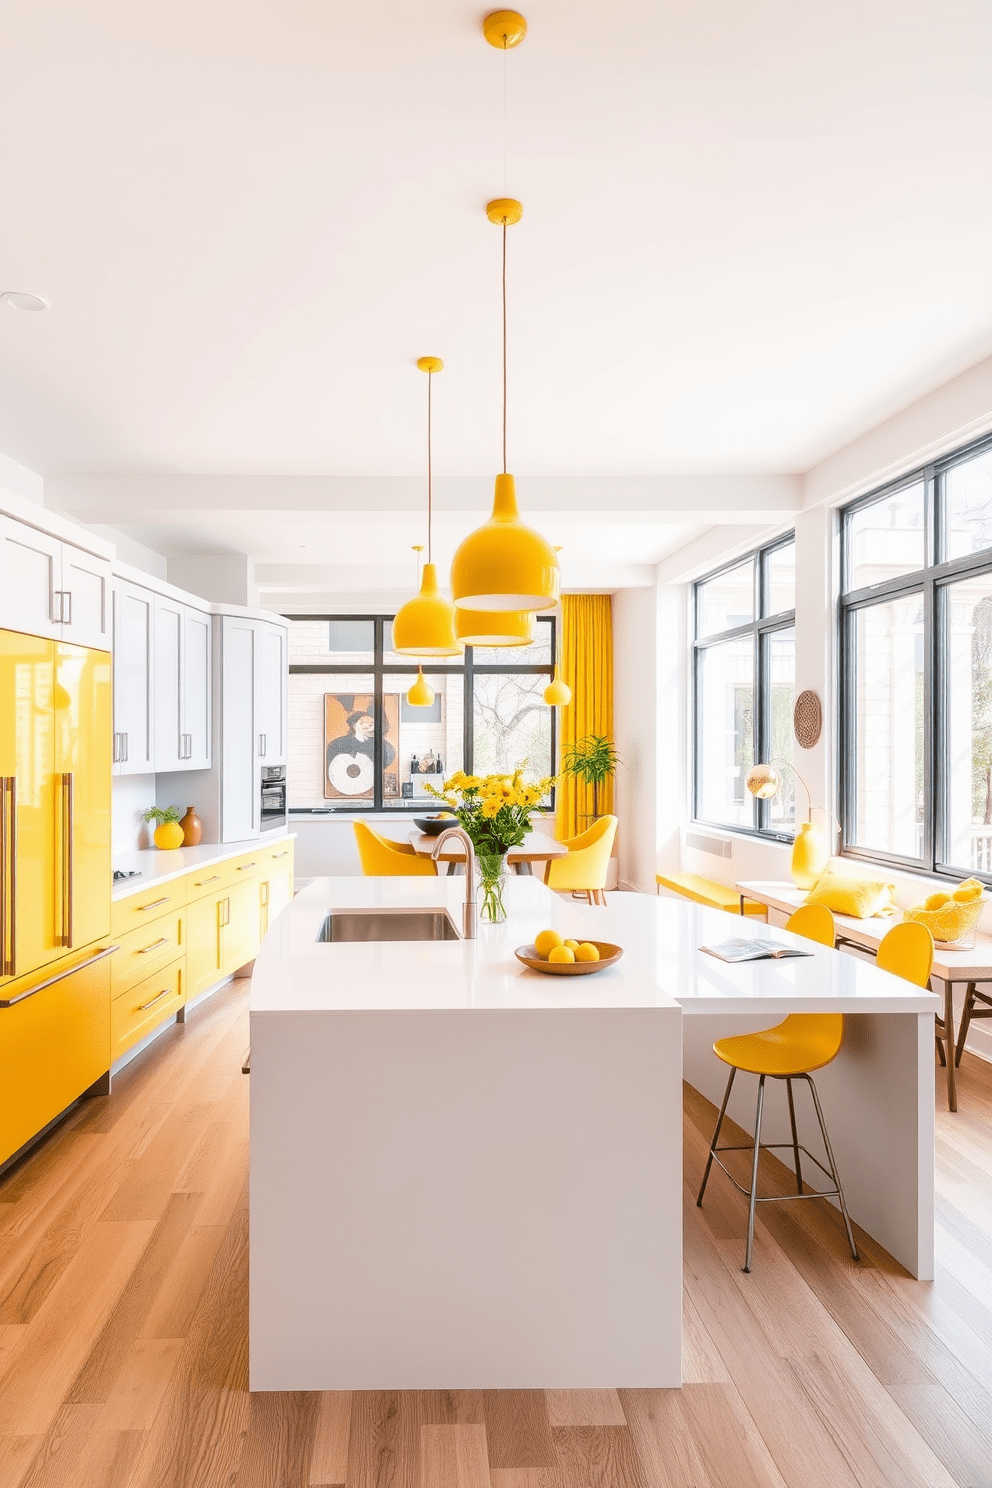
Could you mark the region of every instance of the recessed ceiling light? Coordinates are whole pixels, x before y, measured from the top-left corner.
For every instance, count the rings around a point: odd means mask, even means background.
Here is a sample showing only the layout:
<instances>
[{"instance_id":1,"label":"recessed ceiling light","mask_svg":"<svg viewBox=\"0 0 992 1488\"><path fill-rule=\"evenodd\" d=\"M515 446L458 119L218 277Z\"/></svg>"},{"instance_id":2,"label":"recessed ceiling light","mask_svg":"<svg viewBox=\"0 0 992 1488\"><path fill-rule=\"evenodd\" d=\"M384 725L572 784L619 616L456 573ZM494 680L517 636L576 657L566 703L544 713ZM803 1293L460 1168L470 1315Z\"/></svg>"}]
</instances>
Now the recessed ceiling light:
<instances>
[{"instance_id":1,"label":"recessed ceiling light","mask_svg":"<svg viewBox=\"0 0 992 1488\"><path fill-rule=\"evenodd\" d=\"M29 292L19 291L5 291L0 293L0 300L11 307L30 312L39 312L49 309L48 303L42 298Z\"/></svg>"}]
</instances>

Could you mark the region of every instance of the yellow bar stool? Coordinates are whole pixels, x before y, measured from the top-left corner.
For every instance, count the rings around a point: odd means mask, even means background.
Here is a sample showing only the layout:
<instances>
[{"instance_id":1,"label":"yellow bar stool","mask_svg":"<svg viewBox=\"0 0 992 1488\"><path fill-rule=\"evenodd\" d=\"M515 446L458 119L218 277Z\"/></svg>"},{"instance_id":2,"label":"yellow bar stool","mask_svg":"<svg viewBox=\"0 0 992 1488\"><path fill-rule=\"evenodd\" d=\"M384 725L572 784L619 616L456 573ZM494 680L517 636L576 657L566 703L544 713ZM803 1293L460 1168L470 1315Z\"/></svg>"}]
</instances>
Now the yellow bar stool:
<instances>
[{"instance_id":1,"label":"yellow bar stool","mask_svg":"<svg viewBox=\"0 0 992 1488\"><path fill-rule=\"evenodd\" d=\"M811 1070L823 1068L837 1056L843 1040L844 1016L837 1014L792 1014L774 1028L757 1033L724 1038L713 1043L714 1052L731 1070L710 1147L708 1159L696 1203L700 1208L714 1159L740 1191L750 1199L744 1273L750 1273L756 1206L758 1202L838 1197L853 1258L860 1259ZM719 1137L737 1072L741 1070L758 1075L754 1144L719 1147ZM765 1079L769 1078L786 1080L792 1137L791 1143L760 1143ZM763 1196L756 1194L760 1152L792 1147L796 1178L796 1194ZM792 1086L795 1079L805 1080L810 1088L829 1168L799 1143ZM786 929L828 946L834 946L835 930L832 913L821 905L802 906L787 922ZM745 1189L730 1173L717 1154L732 1151L752 1151L751 1189ZM804 1193L800 1153L805 1155L836 1185L831 1189Z\"/></svg>"}]
</instances>

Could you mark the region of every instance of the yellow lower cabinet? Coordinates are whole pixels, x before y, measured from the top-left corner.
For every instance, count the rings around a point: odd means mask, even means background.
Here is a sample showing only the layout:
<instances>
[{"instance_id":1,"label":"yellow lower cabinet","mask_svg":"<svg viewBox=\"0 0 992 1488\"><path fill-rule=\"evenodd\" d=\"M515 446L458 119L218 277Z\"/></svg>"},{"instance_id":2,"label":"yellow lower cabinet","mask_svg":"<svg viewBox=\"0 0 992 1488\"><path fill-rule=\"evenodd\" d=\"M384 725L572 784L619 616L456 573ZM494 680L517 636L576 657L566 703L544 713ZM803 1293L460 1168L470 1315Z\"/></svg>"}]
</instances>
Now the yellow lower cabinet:
<instances>
[{"instance_id":1,"label":"yellow lower cabinet","mask_svg":"<svg viewBox=\"0 0 992 1488\"><path fill-rule=\"evenodd\" d=\"M260 891L258 879L254 878L235 885L227 892L228 907L227 922L222 931L222 962L224 975L230 975L255 958L259 947L261 936L261 920L259 898Z\"/></svg>"},{"instance_id":2,"label":"yellow lower cabinet","mask_svg":"<svg viewBox=\"0 0 992 1488\"><path fill-rule=\"evenodd\" d=\"M186 977L185 958L180 958L114 998L111 1007L110 1030L112 1059L116 1060L166 1019L175 1015L186 1002L185 987Z\"/></svg>"},{"instance_id":3,"label":"yellow lower cabinet","mask_svg":"<svg viewBox=\"0 0 992 1488\"><path fill-rule=\"evenodd\" d=\"M110 1067L110 990L112 957L98 947L72 956L70 965L64 969L50 966L19 983L8 983L2 990L2 998L13 1005L0 1006L0 1163L8 1158L72 1103Z\"/></svg>"},{"instance_id":4,"label":"yellow lower cabinet","mask_svg":"<svg viewBox=\"0 0 992 1488\"><path fill-rule=\"evenodd\" d=\"M117 938L118 949L113 957L112 988L114 997L149 975L158 967L172 962L183 951L185 942L184 925L186 910L179 910L159 917L147 924L141 925Z\"/></svg>"},{"instance_id":5,"label":"yellow lower cabinet","mask_svg":"<svg viewBox=\"0 0 992 1488\"><path fill-rule=\"evenodd\" d=\"M212 986L226 974L222 969L222 940L229 908L229 901L227 891L198 899L188 904L186 934L187 995L192 997Z\"/></svg>"}]
</instances>

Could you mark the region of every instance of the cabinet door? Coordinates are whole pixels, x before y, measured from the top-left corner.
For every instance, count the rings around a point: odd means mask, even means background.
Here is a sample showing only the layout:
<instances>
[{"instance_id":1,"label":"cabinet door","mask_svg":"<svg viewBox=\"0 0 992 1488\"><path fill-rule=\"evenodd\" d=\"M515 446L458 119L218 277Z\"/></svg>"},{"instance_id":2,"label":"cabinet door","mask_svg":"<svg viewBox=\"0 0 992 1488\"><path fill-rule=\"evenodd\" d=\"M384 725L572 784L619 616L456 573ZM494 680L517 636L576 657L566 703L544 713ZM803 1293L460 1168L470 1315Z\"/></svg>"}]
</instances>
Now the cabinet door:
<instances>
[{"instance_id":1,"label":"cabinet door","mask_svg":"<svg viewBox=\"0 0 992 1488\"><path fill-rule=\"evenodd\" d=\"M228 894L224 892L199 899L189 904L186 911L186 945L187 991L189 996L194 996L212 986L222 978L223 938L227 923L229 908Z\"/></svg>"},{"instance_id":2,"label":"cabinet door","mask_svg":"<svg viewBox=\"0 0 992 1488\"><path fill-rule=\"evenodd\" d=\"M230 975L255 958L259 947L261 935L260 889L258 879L254 878L235 885L228 891L228 921L223 930L222 961L223 975Z\"/></svg>"},{"instance_id":3,"label":"cabinet door","mask_svg":"<svg viewBox=\"0 0 992 1488\"><path fill-rule=\"evenodd\" d=\"M258 755L256 732L256 622L224 615L222 635L221 696L222 702L222 791L221 836L223 842L246 840L259 834L261 760Z\"/></svg>"},{"instance_id":4,"label":"cabinet door","mask_svg":"<svg viewBox=\"0 0 992 1488\"><path fill-rule=\"evenodd\" d=\"M110 933L111 859L111 753L112 715L111 657L108 652L62 643L55 645L55 767L60 817L59 889L61 894L63 945L83 947Z\"/></svg>"},{"instance_id":5,"label":"cabinet door","mask_svg":"<svg viewBox=\"0 0 992 1488\"><path fill-rule=\"evenodd\" d=\"M60 844L55 772L55 643L47 639L0 630L0 774L3 778L0 866L0 985L46 964L61 953L61 897L56 895L57 854Z\"/></svg>"},{"instance_id":6,"label":"cabinet door","mask_svg":"<svg viewBox=\"0 0 992 1488\"><path fill-rule=\"evenodd\" d=\"M61 589L62 638L75 644L110 652L112 637L111 569L110 562L67 543L63 543Z\"/></svg>"},{"instance_id":7,"label":"cabinet door","mask_svg":"<svg viewBox=\"0 0 992 1488\"><path fill-rule=\"evenodd\" d=\"M211 762L211 651L212 617L208 614L185 606L184 612L183 727L186 737L185 769L209 769Z\"/></svg>"},{"instance_id":8,"label":"cabinet door","mask_svg":"<svg viewBox=\"0 0 992 1488\"><path fill-rule=\"evenodd\" d=\"M286 764L287 657L286 650L286 630L282 627L256 622L257 628L256 735L256 747L263 765Z\"/></svg>"},{"instance_id":9,"label":"cabinet door","mask_svg":"<svg viewBox=\"0 0 992 1488\"><path fill-rule=\"evenodd\" d=\"M156 594L154 600L154 678L153 701L154 736L154 764L156 771L174 771L186 768L183 714L183 684L184 604Z\"/></svg>"},{"instance_id":10,"label":"cabinet door","mask_svg":"<svg viewBox=\"0 0 992 1488\"><path fill-rule=\"evenodd\" d=\"M154 770L154 738L152 725L154 605L154 594L142 587L119 580L114 589L114 774L148 774Z\"/></svg>"},{"instance_id":11,"label":"cabinet door","mask_svg":"<svg viewBox=\"0 0 992 1488\"><path fill-rule=\"evenodd\" d=\"M60 540L5 516L0 516L0 628L53 639L61 637L60 600L57 596L61 586L62 546Z\"/></svg>"}]
</instances>

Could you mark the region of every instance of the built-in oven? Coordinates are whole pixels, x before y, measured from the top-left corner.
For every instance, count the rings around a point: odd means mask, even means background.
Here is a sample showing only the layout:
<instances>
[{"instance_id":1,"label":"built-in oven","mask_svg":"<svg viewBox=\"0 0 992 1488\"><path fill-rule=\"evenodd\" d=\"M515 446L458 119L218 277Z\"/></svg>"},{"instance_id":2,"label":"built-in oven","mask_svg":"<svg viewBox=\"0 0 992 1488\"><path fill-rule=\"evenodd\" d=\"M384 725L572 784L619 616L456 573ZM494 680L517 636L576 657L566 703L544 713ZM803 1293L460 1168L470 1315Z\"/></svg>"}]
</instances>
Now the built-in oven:
<instances>
[{"instance_id":1,"label":"built-in oven","mask_svg":"<svg viewBox=\"0 0 992 1488\"><path fill-rule=\"evenodd\" d=\"M263 766L261 771L260 802L260 830L264 831L287 827L286 766Z\"/></svg>"}]
</instances>

